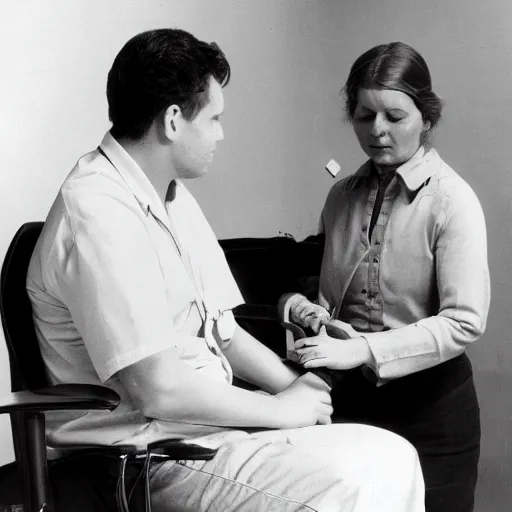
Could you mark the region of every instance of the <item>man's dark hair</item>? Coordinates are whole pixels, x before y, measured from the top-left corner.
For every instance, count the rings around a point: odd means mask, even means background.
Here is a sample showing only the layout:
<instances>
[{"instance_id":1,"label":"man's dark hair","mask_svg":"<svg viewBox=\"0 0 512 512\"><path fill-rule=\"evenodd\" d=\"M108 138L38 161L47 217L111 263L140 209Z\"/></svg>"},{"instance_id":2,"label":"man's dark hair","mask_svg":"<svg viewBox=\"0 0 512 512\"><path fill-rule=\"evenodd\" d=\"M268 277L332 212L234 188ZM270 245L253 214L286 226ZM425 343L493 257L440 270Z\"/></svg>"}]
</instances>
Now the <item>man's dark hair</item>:
<instances>
[{"instance_id":1,"label":"man's dark hair","mask_svg":"<svg viewBox=\"0 0 512 512\"><path fill-rule=\"evenodd\" d=\"M109 118L113 125L111 131L112 135L117 138L140 139L147 131L155 118L173 104L179 105L186 120L192 120L208 101L208 89L210 77L218 81L221 86L226 86L230 78L230 66L223 52L216 44L200 41L186 31L175 29L157 29L138 34L128 41L117 55L109 72L107 83L107 96L109 108Z\"/></svg>"}]
</instances>

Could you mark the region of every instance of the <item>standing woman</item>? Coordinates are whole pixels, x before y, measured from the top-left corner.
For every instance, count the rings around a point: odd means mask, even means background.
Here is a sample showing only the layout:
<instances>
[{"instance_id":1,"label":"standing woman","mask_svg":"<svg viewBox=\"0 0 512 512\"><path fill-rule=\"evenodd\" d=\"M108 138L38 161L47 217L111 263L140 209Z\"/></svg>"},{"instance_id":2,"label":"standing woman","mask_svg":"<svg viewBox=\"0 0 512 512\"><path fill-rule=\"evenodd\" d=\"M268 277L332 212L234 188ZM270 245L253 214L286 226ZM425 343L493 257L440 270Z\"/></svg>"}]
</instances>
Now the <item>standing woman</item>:
<instances>
[{"instance_id":1,"label":"standing woman","mask_svg":"<svg viewBox=\"0 0 512 512\"><path fill-rule=\"evenodd\" d=\"M428 65L417 51L402 42L376 46L359 57L352 66L345 88L347 112L358 140L369 160L354 174L333 185L321 215L326 239L320 279L318 305L295 293L289 300L293 320L318 332L316 336L296 341L296 355L305 368L325 367L344 371L340 384L333 390L334 413L345 421L363 422L389 429L408 439L419 452L427 490L426 512L472 512L480 443L479 409L466 348L484 332L490 297L485 221L479 201L469 185L445 163L430 145L430 136L441 116L441 102L432 89ZM349 339L335 339L337 326L349 333Z\"/></svg>"}]
</instances>

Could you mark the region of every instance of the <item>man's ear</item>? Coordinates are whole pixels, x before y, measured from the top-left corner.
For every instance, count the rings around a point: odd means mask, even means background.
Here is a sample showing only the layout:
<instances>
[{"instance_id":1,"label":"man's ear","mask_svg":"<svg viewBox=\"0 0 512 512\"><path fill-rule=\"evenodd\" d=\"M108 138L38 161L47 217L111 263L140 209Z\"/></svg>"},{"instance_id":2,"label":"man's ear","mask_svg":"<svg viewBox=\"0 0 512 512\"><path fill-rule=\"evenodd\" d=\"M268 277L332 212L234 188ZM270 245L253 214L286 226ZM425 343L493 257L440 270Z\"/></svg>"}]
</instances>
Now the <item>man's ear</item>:
<instances>
[{"instance_id":1,"label":"man's ear","mask_svg":"<svg viewBox=\"0 0 512 512\"><path fill-rule=\"evenodd\" d=\"M168 107L164 113L163 120L164 135L171 141L174 141L180 135L183 125L184 120L182 112L180 107L174 104Z\"/></svg>"}]
</instances>

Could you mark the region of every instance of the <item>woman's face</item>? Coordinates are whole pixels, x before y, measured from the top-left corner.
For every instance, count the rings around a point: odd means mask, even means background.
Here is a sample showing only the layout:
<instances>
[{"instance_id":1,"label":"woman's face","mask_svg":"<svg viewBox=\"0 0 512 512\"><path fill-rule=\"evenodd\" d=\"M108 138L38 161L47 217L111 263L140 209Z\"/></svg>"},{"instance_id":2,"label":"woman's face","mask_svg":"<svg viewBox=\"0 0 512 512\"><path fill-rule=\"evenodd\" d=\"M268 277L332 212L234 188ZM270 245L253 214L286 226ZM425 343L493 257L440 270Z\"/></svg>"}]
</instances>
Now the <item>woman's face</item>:
<instances>
[{"instance_id":1,"label":"woman's face","mask_svg":"<svg viewBox=\"0 0 512 512\"><path fill-rule=\"evenodd\" d=\"M413 156L420 147L422 133L430 128L430 124L423 122L422 116L411 97L399 91L383 89L360 89L358 93L358 99L352 120L355 133L363 150L377 165L386 166L394 166L403 164Z\"/></svg>"}]
</instances>

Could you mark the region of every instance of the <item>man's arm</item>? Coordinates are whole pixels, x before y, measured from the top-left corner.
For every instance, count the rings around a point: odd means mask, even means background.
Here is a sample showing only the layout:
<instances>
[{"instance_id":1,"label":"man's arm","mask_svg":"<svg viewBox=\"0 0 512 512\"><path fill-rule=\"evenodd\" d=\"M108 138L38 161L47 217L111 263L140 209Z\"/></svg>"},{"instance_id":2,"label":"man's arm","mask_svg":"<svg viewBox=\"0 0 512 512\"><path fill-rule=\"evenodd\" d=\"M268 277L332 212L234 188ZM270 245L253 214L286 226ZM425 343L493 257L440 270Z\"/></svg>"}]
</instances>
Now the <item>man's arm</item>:
<instances>
[{"instance_id":1,"label":"man's arm","mask_svg":"<svg viewBox=\"0 0 512 512\"><path fill-rule=\"evenodd\" d=\"M274 394L279 392L291 385L294 380L299 376L298 372L289 367L271 350L257 340L240 326L237 326L235 332L226 348L223 351L231 366L235 375L245 381L255 385L261 389L270 393Z\"/></svg>"},{"instance_id":2,"label":"man's arm","mask_svg":"<svg viewBox=\"0 0 512 512\"><path fill-rule=\"evenodd\" d=\"M75 196L69 201L75 211L69 217L74 237L64 269L58 274L58 285L63 301L70 310L73 320L83 338L92 362L101 380L105 381L117 374L134 403L146 417L172 421L225 426L282 428L303 426L330 422L330 397L325 385L309 376L301 377L278 395L266 396L236 388L226 383L219 383L195 370L178 358L178 347L183 345L182 334L175 329L168 307L168 298L155 248L148 238L147 229L137 204L121 195L116 184L105 183L103 194L95 194L95 201L77 201ZM89 181L81 179L81 186L87 187Z\"/></svg>"},{"instance_id":3,"label":"man's arm","mask_svg":"<svg viewBox=\"0 0 512 512\"><path fill-rule=\"evenodd\" d=\"M198 424L239 427L292 428L330 422L331 407L328 387L313 375L307 374L297 379L285 390L274 396L264 395L235 387L226 383L218 382L206 377L180 360L172 348L146 358L119 371L118 376L138 409L148 418Z\"/></svg>"}]
</instances>

